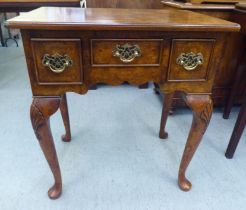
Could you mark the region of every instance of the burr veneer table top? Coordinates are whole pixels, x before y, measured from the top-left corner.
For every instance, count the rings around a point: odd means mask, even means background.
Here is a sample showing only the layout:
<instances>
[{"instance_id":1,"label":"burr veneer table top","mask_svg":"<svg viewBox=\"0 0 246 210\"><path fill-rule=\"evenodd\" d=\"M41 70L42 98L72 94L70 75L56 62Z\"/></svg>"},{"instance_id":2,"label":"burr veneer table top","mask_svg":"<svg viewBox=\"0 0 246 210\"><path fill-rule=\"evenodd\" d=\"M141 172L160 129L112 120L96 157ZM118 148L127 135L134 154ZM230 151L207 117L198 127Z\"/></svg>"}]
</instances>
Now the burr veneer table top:
<instances>
[{"instance_id":1,"label":"burr veneer table top","mask_svg":"<svg viewBox=\"0 0 246 210\"><path fill-rule=\"evenodd\" d=\"M155 10L149 9L112 9L90 8L85 9L83 8L61 8L43 7L30 12L14 18L7 22L8 26L12 28L16 27L26 29L44 29L50 27L61 30L66 29L89 29L89 28L111 30L109 29L120 30L132 29L139 30L162 30L162 31L169 30L178 31L176 30L185 31L208 31L206 30L215 31L238 31L240 26L237 24L220 19L188 11Z\"/></svg>"}]
</instances>

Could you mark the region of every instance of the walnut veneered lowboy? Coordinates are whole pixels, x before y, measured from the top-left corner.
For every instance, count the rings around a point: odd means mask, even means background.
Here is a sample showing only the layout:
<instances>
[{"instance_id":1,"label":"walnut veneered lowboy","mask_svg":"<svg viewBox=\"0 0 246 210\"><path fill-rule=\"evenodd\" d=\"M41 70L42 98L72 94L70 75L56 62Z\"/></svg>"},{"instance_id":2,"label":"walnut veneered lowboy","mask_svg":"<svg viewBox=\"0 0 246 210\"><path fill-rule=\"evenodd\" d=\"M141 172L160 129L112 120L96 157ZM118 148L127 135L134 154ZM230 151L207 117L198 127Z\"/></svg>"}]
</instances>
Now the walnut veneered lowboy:
<instances>
[{"instance_id":1,"label":"walnut veneered lowboy","mask_svg":"<svg viewBox=\"0 0 246 210\"><path fill-rule=\"evenodd\" d=\"M191 184L185 177L186 170L196 150L209 123L212 112L212 102L210 96L214 77L223 57L225 43L224 38L228 33L239 31L240 25L187 11L153 10L109 9L54 8L41 8L7 21L7 26L11 28L20 28L22 35L33 95L33 102L31 106L31 120L37 137L54 176L55 184L49 191L50 198L57 198L61 194L62 186L61 175L48 119L60 108L64 122L66 133L63 137L63 141L70 141L71 137L69 119L65 93L69 91L85 94L93 84L101 82L112 85L118 85L126 81L132 84L139 85L151 81L159 84L160 88L166 95L163 106L163 111L159 136L167 139L167 134L164 130L173 93L177 91L182 91L186 102L193 112L193 121L179 169L178 183L181 189L187 191L191 188Z\"/></svg>"}]
</instances>

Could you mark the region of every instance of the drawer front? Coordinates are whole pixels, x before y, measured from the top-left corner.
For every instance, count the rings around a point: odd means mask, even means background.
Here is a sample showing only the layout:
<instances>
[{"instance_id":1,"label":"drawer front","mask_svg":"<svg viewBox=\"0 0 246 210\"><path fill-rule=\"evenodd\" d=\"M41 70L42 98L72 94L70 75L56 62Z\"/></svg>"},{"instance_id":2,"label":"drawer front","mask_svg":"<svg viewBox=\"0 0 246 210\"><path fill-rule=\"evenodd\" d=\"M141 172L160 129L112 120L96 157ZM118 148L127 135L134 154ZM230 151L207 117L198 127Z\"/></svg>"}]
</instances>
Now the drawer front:
<instances>
[{"instance_id":1,"label":"drawer front","mask_svg":"<svg viewBox=\"0 0 246 210\"><path fill-rule=\"evenodd\" d=\"M164 40L158 39L92 39L91 42L91 65L94 67L107 67L142 66L160 66L160 62L162 49L162 41Z\"/></svg>"},{"instance_id":2,"label":"drawer front","mask_svg":"<svg viewBox=\"0 0 246 210\"><path fill-rule=\"evenodd\" d=\"M33 54L36 70L36 75L38 84L43 85L47 84L51 85L72 84L81 84L83 80L82 62L81 55L82 54L81 49L81 41L78 39L31 39L32 45Z\"/></svg>"},{"instance_id":3,"label":"drawer front","mask_svg":"<svg viewBox=\"0 0 246 210\"><path fill-rule=\"evenodd\" d=\"M172 82L195 81L207 81L209 75L210 63L213 53L215 41L214 39L173 39L172 44L170 57L168 73L167 80Z\"/></svg>"}]
</instances>

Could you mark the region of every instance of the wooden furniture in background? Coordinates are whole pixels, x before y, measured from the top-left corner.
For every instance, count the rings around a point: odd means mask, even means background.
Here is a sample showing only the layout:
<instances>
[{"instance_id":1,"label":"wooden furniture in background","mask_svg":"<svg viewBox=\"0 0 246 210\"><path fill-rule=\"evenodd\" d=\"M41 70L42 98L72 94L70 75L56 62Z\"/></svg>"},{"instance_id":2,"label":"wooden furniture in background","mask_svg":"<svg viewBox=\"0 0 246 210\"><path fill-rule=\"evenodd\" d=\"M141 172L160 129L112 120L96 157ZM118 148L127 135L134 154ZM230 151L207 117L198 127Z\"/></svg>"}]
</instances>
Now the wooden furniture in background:
<instances>
[{"instance_id":1,"label":"wooden furniture in background","mask_svg":"<svg viewBox=\"0 0 246 210\"><path fill-rule=\"evenodd\" d=\"M80 7L80 0L2 0L4 1L0 1L0 12L16 12L16 13L28 11L44 6L57 6L62 7L60 6L67 7Z\"/></svg>"},{"instance_id":2,"label":"wooden furniture in background","mask_svg":"<svg viewBox=\"0 0 246 210\"><path fill-rule=\"evenodd\" d=\"M55 183L48 193L49 197L53 199L58 198L62 191L62 183L59 165L48 119L62 106L62 113L67 134L65 140L70 141L70 133L66 103L64 93L69 92L75 92L81 94L86 94L90 86L101 82L111 85L119 85L125 81L135 85L139 85L151 81L157 83L162 91L168 95L176 91L182 91L184 100L193 112L193 121L180 165L178 177L178 183L180 188L185 191L190 190L191 184L185 175L188 166L196 150L209 123L213 108L212 101L210 95L215 75L221 61L225 45L225 37L232 32L238 32L241 27L237 24L187 11L120 9L98 9L66 8L60 9L54 8L42 8L22 15L8 21L7 26L11 28L20 28L22 36L33 96L33 102L31 106L31 119L34 131L54 176ZM164 131L166 122L165 107L165 102L161 125Z\"/></svg>"},{"instance_id":3,"label":"wooden furniture in background","mask_svg":"<svg viewBox=\"0 0 246 210\"><path fill-rule=\"evenodd\" d=\"M6 45L4 44L4 40L2 28L2 25L1 22L2 24L1 20L3 20L4 16L5 15L0 13L0 42L1 46L2 46Z\"/></svg>"},{"instance_id":4,"label":"wooden furniture in background","mask_svg":"<svg viewBox=\"0 0 246 210\"><path fill-rule=\"evenodd\" d=\"M235 33L233 34L228 34L226 42L227 42L225 50L223 53L223 58L219 67L216 75L214 84L212 94L213 101L215 106L223 106L225 105L231 91L234 81L237 70L246 64L246 60L243 60L241 57L246 41L245 36L241 33ZM164 9L177 10L188 10L215 17L238 23L240 22L235 11L235 4L211 4L213 3L205 4L196 4L188 2L172 1L165 0L167 1L162 1ZM240 84L237 90L237 94L234 104L241 104L244 91L244 84ZM173 106L184 106L182 98L179 94L175 94L173 102Z\"/></svg>"},{"instance_id":5,"label":"wooden furniture in background","mask_svg":"<svg viewBox=\"0 0 246 210\"><path fill-rule=\"evenodd\" d=\"M226 151L225 156L229 159L233 158L235 151L242 135L246 124L246 95L245 95L242 107L241 108L232 134Z\"/></svg>"},{"instance_id":6,"label":"wooden furniture in background","mask_svg":"<svg viewBox=\"0 0 246 210\"><path fill-rule=\"evenodd\" d=\"M199 3L197 4L206 3L210 3L217 4L215 3L220 4L228 4L241 2L245 2L245 0L187 0L187 2L194 3L194 4Z\"/></svg>"},{"instance_id":7,"label":"wooden furniture in background","mask_svg":"<svg viewBox=\"0 0 246 210\"><path fill-rule=\"evenodd\" d=\"M151 9L155 9L163 7L160 1L161 0L102 0L87 0L87 7L92 8L132 8L132 9L136 8Z\"/></svg>"},{"instance_id":8,"label":"wooden furniture in background","mask_svg":"<svg viewBox=\"0 0 246 210\"><path fill-rule=\"evenodd\" d=\"M244 43L239 47L240 53L239 60L237 69L233 84L228 98L226 102L224 111L223 116L224 119L228 119L231 111L231 109L234 103L236 98L237 98L238 92L240 90L242 91L244 96L246 93L246 61L246 11L246 4L241 3L236 5L236 8L234 12L233 20L238 23L242 26L241 31L242 37L243 35Z\"/></svg>"},{"instance_id":9,"label":"wooden furniture in background","mask_svg":"<svg viewBox=\"0 0 246 210\"><path fill-rule=\"evenodd\" d=\"M0 13L15 13L19 14L21 12L25 12L44 6L58 6L63 7L61 6L72 7L80 7L80 0L4 0L0 1ZM8 46L7 45L7 40L5 41L3 37L3 33L1 27L0 30L0 37L1 45L4 47ZM7 39L12 39L12 36L10 36L10 31L9 34L9 38ZM18 46L18 42L14 39L13 40L17 43L17 47Z\"/></svg>"},{"instance_id":10,"label":"wooden furniture in background","mask_svg":"<svg viewBox=\"0 0 246 210\"><path fill-rule=\"evenodd\" d=\"M244 49L245 49L242 53L243 53L240 57L239 64L241 64L237 69L236 74L234 78L233 84L227 100L226 101L224 110L223 114L223 118L225 119L229 119L230 113L233 105L238 97L238 90L240 90L240 88L244 95L246 94L246 62L245 64L246 57L246 45L244 45ZM244 100L245 99L241 100L244 101Z\"/></svg>"},{"instance_id":11,"label":"wooden furniture in background","mask_svg":"<svg viewBox=\"0 0 246 210\"><path fill-rule=\"evenodd\" d=\"M246 92L243 100L243 104L239 113L230 141L226 151L225 156L228 158L232 158L234 154L245 127L246 123ZM244 67L239 69L237 73L236 78L234 82L233 88L230 95L227 106L224 113L224 118L228 118L230 113L232 104L236 94L239 84L243 83L243 84L246 89L246 76L242 73L246 71L246 64ZM235 13L237 14L236 17L240 23L242 28L242 30L241 28L242 33L246 34L246 4L237 4ZM244 61L246 58L246 46L245 46L242 58L243 58Z\"/></svg>"}]
</instances>

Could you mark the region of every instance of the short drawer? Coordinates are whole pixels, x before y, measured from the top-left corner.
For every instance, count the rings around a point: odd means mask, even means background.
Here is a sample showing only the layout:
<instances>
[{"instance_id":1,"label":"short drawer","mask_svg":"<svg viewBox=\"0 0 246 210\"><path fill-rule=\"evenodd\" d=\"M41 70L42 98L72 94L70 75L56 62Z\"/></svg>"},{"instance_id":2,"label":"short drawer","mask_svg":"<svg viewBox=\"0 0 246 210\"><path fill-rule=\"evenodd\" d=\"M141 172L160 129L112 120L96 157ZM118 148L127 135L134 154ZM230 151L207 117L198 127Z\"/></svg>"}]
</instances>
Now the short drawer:
<instances>
[{"instance_id":1,"label":"short drawer","mask_svg":"<svg viewBox=\"0 0 246 210\"><path fill-rule=\"evenodd\" d=\"M168 73L167 80L172 82L193 81L207 81L208 78L211 60L213 53L215 41L214 39L173 39L172 42L171 52L170 56Z\"/></svg>"},{"instance_id":2,"label":"short drawer","mask_svg":"<svg viewBox=\"0 0 246 210\"><path fill-rule=\"evenodd\" d=\"M163 39L91 39L91 65L94 67L114 67L135 66L160 66L162 49L162 45Z\"/></svg>"},{"instance_id":3,"label":"short drawer","mask_svg":"<svg viewBox=\"0 0 246 210\"><path fill-rule=\"evenodd\" d=\"M78 39L31 39L33 54L36 70L36 75L38 84L60 85L61 84L81 84L83 81L83 72L81 54L82 54L81 49L81 41Z\"/></svg>"}]
</instances>

